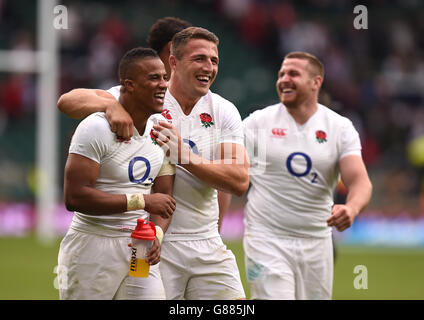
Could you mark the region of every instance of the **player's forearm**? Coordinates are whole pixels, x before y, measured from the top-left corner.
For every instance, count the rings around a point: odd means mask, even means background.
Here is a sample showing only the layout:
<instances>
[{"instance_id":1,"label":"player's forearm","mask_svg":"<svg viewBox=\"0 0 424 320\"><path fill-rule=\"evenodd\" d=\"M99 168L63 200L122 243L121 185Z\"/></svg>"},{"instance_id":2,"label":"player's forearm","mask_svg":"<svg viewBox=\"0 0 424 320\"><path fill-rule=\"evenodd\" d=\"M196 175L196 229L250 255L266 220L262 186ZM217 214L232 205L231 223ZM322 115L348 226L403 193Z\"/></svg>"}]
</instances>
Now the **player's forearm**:
<instances>
[{"instance_id":1,"label":"player's forearm","mask_svg":"<svg viewBox=\"0 0 424 320\"><path fill-rule=\"evenodd\" d=\"M175 175L165 175L156 178L154 184L152 188L152 192L155 193L163 193L172 196L173 192L173 187ZM171 221L172 217L168 218L164 218L158 215L151 215L150 218L153 223L161 227L164 233L165 233L169 226Z\"/></svg>"},{"instance_id":2,"label":"player's forearm","mask_svg":"<svg viewBox=\"0 0 424 320\"><path fill-rule=\"evenodd\" d=\"M209 161L191 152L190 153L189 164L182 164L180 165L189 171L202 181L215 189L230 193L239 196L243 195L247 190L249 185L248 167L244 164L239 164L235 159L217 160Z\"/></svg>"},{"instance_id":3,"label":"player's forearm","mask_svg":"<svg viewBox=\"0 0 424 320\"><path fill-rule=\"evenodd\" d=\"M58 103L58 107L61 112L70 117L74 119L82 119L95 112L105 112L106 110L107 104L111 102L110 98L103 97L96 94L95 90L89 89L75 89L69 92L64 94L59 98Z\"/></svg>"},{"instance_id":4,"label":"player's forearm","mask_svg":"<svg viewBox=\"0 0 424 320\"><path fill-rule=\"evenodd\" d=\"M355 183L349 186L348 189L347 197L346 201L346 205L350 207L354 210L356 216L366 208L370 201L372 196L372 185L368 178L363 178L362 180Z\"/></svg>"},{"instance_id":5,"label":"player's forearm","mask_svg":"<svg viewBox=\"0 0 424 320\"><path fill-rule=\"evenodd\" d=\"M155 225L160 226L164 233L166 232L171 222L172 217L171 217L167 219L160 217L162 216L156 215L152 215L151 214L150 219Z\"/></svg>"},{"instance_id":6,"label":"player's forearm","mask_svg":"<svg viewBox=\"0 0 424 320\"><path fill-rule=\"evenodd\" d=\"M101 191L88 186L76 188L78 190L70 190L65 187L65 204L68 211L76 211L91 215L107 215L126 212L127 210L127 200L125 195L112 194Z\"/></svg>"},{"instance_id":7,"label":"player's forearm","mask_svg":"<svg viewBox=\"0 0 424 320\"><path fill-rule=\"evenodd\" d=\"M220 231L222 223L224 216L228 210L231 203L231 201L232 195L228 193L222 191L218 191L218 199L219 213L218 226L218 230Z\"/></svg>"}]
</instances>

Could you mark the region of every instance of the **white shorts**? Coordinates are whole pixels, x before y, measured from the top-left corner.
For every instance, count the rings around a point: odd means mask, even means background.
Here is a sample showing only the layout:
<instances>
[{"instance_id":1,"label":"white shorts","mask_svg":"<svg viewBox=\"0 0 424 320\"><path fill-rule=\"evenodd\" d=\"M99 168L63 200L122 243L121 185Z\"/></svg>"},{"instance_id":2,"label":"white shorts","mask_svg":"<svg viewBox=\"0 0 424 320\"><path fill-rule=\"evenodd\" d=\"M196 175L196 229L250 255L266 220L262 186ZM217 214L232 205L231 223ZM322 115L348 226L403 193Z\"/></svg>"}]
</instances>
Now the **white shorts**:
<instances>
[{"instance_id":1,"label":"white shorts","mask_svg":"<svg viewBox=\"0 0 424 320\"><path fill-rule=\"evenodd\" d=\"M61 242L58 259L58 275L60 300L74 299L83 300L89 299L116 300L125 299L142 300L166 299L158 264L150 267L148 278L137 278L128 276L131 251L129 247L130 237L107 237L80 232L70 229Z\"/></svg>"},{"instance_id":2,"label":"white shorts","mask_svg":"<svg viewBox=\"0 0 424 320\"><path fill-rule=\"evenodd\" d=\"M331 299L333 278L333 245L331 236L323 239L317 238L298 238L294 237L280 238L263 238L244 235L244 243L246 272L252 299L265 299L269 300L296 299L318 300Z\"/></svg>"},{"instance_id":3,"label":"white shorts","mask_svg":"<svg viewBox=\"0 0 424 320\"><path fill-rule=\"evenodd\" d=\"M221 300L244 299L245 295L234 254L229 250L228 251L220 236L203 240L177 241L165 241L162 243L161 262L160 268L167 298L171 300Z\"/></svg>"}]
</instances>

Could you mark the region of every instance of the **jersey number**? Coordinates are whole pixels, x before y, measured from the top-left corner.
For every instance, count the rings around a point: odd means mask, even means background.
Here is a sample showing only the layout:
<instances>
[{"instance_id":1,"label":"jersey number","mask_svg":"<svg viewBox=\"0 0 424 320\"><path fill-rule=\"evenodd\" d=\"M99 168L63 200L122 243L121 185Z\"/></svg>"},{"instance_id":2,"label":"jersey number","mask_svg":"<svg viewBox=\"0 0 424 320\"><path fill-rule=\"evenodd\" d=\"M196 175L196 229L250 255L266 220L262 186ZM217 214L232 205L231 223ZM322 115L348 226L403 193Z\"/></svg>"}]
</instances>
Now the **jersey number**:
<instances>
[{"instance_id":1,"label":"jersey number","mask_svg":"<svg viewBox=\"0 0 424 320\"><path fill-rule=\"evenodd\" d=\"M290 174L296 177L302 177L307 176L310 172L312 168L312 161L310 157L304 153L300 152L294 152L289 155L286 161L286 167ZM295 156L300 156L304 158L306 162L306 169L302 172L296 172L292 167L292 161ZM317 181L318 174L314 172L311 173L312 177L311 183L316 183Z\"/></svg>"},{"instance_id":2,"label":"jersey number","mask_svg":"<svg viewBox=\"0 0 424 320\"><path fill-rule=\"evenodd\" d=\"M128 168L128 172L130 181L134 183L141 184L148 178L150 173L151 167L149 160L143 157L134 157L130 162ZM145 173L141 179L135 179L134 175L133 174L133 168L135 164L138 161L142 161L144 162L146 166L146 170Z\"/></svg>"}]
</instances>

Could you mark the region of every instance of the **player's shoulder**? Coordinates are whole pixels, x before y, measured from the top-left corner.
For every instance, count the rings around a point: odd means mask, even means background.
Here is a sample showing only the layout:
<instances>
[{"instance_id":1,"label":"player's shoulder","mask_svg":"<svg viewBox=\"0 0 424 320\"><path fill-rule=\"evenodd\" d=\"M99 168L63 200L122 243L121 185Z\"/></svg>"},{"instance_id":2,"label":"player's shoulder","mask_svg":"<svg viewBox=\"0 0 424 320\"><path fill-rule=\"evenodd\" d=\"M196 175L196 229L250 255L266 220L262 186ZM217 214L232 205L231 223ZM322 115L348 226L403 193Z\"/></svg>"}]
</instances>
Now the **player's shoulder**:
<instances>
[{"instance_id":1,"label":"player's shoulder","mask_svg":"<svg viewBox=\"0 0 424 320\"><path fill-rule=\"evenodd\" d=\"M209 91L204 97L209 99L215 102L228 103L233 104L230 101L223 97L219 94L211 91L209 89Z\"/></svg>"},{"instance_id":2,"label":"player's shoulder","mask_svg":"<svg viewBox=\"0 0 424 320\"><path fill-rule=\"evenodd\" d=\"M252 111L244 120L245 121L250 121L252 120L257 121L266 120L268 121L274 117L276 113L280 112L283 106L281 103L277 103L272 105L266 106Z\"/></svg>"},{"instance_id":3,"label":"player's shoulder","mask_svg":"<svg viewBox=\"0 0 424 320\"><path fill-rule=\"evenodd\" d=\"M230 101L218 94L211 91L209 91L203 98L206 103L211 103L213 106L225 108L229 108L234 109L238 111L235 105Z\"/></svg>"},{"instance_id":4,"label":"player's shoulder","mask_svg":"<svg viewBox=\"0 0 424 320\"><path fill-rule=\"evenodd\" d=\"M74 143L86 144L90 144L95 142L95 145L108 145L114 143L115 139L115 134L111 131L110 126L106 118L105 114L101 112L97 112L90 115L80 122L74 133L73 138Z\"/></svg>"},{"instance_id":5,"label":"player's shoulder","mask_svg":"<svg viewBox=\"0 0 424 320\"><path fill-rule=\"evenodd\" d=\"M93 134L95 133L99 133L103 134L111 132L109 123L108 122L106 116L104 112L97 112L88 116L80 122L79 127L85 128L86 130L90 130Z\"/></svg>"},{"instance_id":6,"label":"player's shoulder","mask_svg":"<svg viewBox=\"0 0 424 320\"><path fill-rule=\"evenodd\" d=\"M105 91L113 95L113 97L117 100L119 99L120 95L120 91L121 85L118 85L114 86L107 90Z\"/></svg>"},{"instance_id":7,"label":"player's shoulder","mask_svg":"<svg viewBox=\"0 0 424 320\"><path fill-rule=\"evenodd\" d=\"M352 124L352 121L348 118L339 114L339 113L324 105L320 104L318 104L320 112L321 112L324 117L333 123L341 127L343 127L348 126Z\"/></svg>"},{"instance_id":8,"label":"player's shoulder","mask_svg":"<svg viewBox=\"0 0 424 320\"><path fill-rule=\"evenodd\" d=\"M221 123L233 123L233 124L237 123L241 126L242 121L240 113L236 106L232 102L228 100L216 93L209 91L208 94L203 97L202 103L207 104L210 108L212 113L218 118Z\"/></svg>"}]
</instances>

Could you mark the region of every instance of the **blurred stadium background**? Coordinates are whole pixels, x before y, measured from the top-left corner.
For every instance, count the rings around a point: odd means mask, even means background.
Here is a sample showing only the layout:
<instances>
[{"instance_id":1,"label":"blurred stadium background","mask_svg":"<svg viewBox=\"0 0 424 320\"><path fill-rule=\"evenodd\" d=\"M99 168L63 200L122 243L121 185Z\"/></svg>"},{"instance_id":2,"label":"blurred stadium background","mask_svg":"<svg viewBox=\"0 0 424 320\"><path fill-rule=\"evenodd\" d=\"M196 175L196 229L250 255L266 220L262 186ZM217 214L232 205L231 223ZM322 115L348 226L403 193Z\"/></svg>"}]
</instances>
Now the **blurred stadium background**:
<instances>
[{"instance_id":1,"label":"blurred stadium background","mask_svg":"<svg viewBox=\"0 0 424 320\"><path fill-rule=\"evenodd\" d=\"M220 73L212 89L235 103L244 119L250 111L278 101L274 89L277 72L284 54L293 50L304 50L316 55L325 63L326 75L321 100L352 120L361 135L364 159L374 186L372 203L350 229L342 233L335 232L336 253L334 291L334 299L424 299L424 151L424 4L421 0L375 1L365 5L368 10L368 29L356 30L353 25L355 2L346 0L304 1L251 0L225 0L77 1L41 0L46 5L63 5L67 10L68 29L54 30L52 20L59 15L48 8L43 17L35 0L0 0L0 295L0 299L58 299L55 283L58 246L72 219L72 214L64 208L62 199L63 171L70 139L78 122L67 118L57 112L55 105L43 99L49 96L57 99L58 95L77 87L108 88L117 82L117 63L124 52L134 46L143 46L150 27L159 17L175 16L212 30L220 37ZM244 282L245 278L241 240L244 197L235 197L223 224L222 236L237 256ZM356 265L366 266L368 271L368 289L354 289ZM33 56L31 52L48 46L56 56ZM57 78L48 91L42 91L40 84L43 75L48 86L56 74ZM342 201L344 193L343 186L339 186L335 201Z\"/></svg>"}]
</instances>

